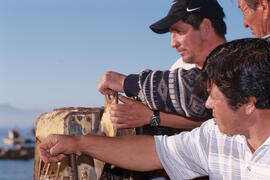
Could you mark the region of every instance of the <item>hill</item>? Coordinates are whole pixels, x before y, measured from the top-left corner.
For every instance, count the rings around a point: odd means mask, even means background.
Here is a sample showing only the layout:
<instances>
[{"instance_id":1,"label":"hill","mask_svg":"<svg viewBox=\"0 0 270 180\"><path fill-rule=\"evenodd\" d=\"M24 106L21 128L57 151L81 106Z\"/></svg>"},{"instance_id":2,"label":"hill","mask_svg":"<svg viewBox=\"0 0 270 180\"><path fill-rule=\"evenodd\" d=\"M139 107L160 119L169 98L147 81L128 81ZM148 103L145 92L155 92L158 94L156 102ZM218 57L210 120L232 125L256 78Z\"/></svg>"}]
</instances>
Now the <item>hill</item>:
<instances>
[{"instance_id":1,"label":"hill","mask_svg":"<svg viewBox=\"0 0 270 180\"><path fill-rule=\"evenodd\" d=\"M11 106L13 105L5 104L0 104L0 127L12 127L16 126L19 127L33 127L35 124L36 119L43 113L47 111L36 109L22 109Z\"/></svg>"}]
</instances>

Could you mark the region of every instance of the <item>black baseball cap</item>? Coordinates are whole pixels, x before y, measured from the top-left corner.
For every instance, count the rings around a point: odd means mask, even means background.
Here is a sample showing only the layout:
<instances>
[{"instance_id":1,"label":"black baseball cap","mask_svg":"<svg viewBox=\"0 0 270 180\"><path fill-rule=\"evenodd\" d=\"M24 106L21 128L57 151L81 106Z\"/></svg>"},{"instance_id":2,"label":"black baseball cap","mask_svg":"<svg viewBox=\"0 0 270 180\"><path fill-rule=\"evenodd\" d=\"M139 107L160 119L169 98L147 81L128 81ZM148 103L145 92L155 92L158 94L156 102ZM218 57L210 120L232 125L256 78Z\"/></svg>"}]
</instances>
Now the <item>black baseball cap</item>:
<instances>
[{"instance_id":1,"label":"black baseball cap","mask_svg":"<svg viewBox=\"0 0 270 180\"><path fill-rule=\"evenodd\" d=\"M223 9L216 0L174 0L172 3L171 7L167 16L160 20L150 26L150 29L156 33L161 34L169 32L169 27L176 23L180 20L186 17L190 14L195 13L199 14L206 18L213 19L223 19L225 15L223 11Z\"/></svg>"}]
</instances>

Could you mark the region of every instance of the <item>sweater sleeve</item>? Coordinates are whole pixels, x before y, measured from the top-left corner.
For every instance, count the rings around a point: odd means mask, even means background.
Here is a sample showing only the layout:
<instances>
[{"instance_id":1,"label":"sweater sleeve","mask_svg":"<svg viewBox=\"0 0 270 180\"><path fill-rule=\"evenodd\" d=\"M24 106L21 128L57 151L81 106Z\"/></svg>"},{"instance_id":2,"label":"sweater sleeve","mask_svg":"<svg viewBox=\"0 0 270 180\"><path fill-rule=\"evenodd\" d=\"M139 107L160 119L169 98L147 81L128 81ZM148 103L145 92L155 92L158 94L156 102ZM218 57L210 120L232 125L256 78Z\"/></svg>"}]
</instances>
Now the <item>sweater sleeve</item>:
<instances>
[{"instance_id":1,"label":"sweater sleeve","mask_svg":"<svg viewBox=\"0 0 270 180\"><path fill-rule=\"evenodd\" d=\"M203 96L199 96L193 93L193 87L200 72L199 68L193 68L189 70L179 68L172 71L153 71L148 69L144 70L138 75L130 75L125 79L124 86L125 91L126 95L131 96L136 96L146 105L150 108L154 110L159 110L176 113L187 117L196 118L204 118L211 117L211 111L205 108L205 104L207 97Z\"/></svg>"},{"instance_id":2,"label":"sweater sleeve","mask_svg":"<svg viewBox=\"0 0 270 180\"><path fill-rule=\"evenodd\" d=\"M138 96L139 89L138 78L139 80L139 75L135 74L131 74L129 75L128 75L124 81L124 90L125 94L129 97L136 96Z\"/></svg>"}]
</instances>

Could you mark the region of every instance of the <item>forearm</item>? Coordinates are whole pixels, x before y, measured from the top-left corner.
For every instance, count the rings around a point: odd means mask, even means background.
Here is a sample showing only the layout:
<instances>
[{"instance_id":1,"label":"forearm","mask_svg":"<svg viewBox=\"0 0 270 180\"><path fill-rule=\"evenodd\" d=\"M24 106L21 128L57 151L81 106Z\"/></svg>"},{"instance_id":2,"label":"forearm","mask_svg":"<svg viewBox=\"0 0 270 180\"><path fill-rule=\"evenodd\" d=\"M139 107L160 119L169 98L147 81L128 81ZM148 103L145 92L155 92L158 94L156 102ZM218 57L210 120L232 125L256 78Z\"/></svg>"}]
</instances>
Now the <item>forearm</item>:
<instances>
[{"instance_id":1,"label":"forearm","mask_svg":"<svg viewBox=\"0 0 270 180\"><path fill-rule=\"evenodd\" d=\"M146 171L158 169L161 169L162 167L155 149L155 143L153 137L149 136L132 136L112 137L114 138L109 137L93 136L88 135L86 136L78 136L78 143L79 151L90 155L93 157L117 166L128 169L139 171Z\"/></svg>"},{"instance_id":2,"label":"forearm","mask_svg":"<svg viewBox=\"0 0 270 180\"><path fill-rule=\"evenodd\" d=\"M163 112L160 112L161 126L169 127L173 128L177 128L186 130L190 130L194 128L199 127L206 119L195 120L193 119L188 118L175 114Z\"/></svg>"},{"instance_id":3,"label":"forearm","mask_svg":"<svg viewBox=\"0 0 270 180\"><path fill-rule=\"evenodd\" d=\"M135 82L136 78L131 81L127 78L124 83L126 87L132 84L138 84L135 89L139 88L139 92L134 91L133 95L137 95L143 104L147 105L150 109L154 110L158 110L175 113L182 115L186 117L197 118L207 118L211 117L211 111L207 110L204 105L207 98L206 96L199 96L193 93L193 87L200 72L200 70L196 68L191 69L187 71L187 70L178 69L174 71L157 71L145 70L140 73L138 77L138 83Z\"/></svg>"}]
</instances>

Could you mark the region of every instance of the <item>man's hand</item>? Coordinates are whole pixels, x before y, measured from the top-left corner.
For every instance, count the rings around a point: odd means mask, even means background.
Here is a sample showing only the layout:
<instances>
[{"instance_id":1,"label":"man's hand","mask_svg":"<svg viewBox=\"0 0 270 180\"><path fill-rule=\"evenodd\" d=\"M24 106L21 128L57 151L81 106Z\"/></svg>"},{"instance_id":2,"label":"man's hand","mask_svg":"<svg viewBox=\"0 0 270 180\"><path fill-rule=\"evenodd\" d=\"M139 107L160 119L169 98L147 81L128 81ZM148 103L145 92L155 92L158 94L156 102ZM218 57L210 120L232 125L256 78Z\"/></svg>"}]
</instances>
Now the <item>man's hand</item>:
<instances>
[{"instance_id":1,"label":"man's hand","mask_svg":"<svg viewBox=\"0 0 270 180\"><path fill-rule=\"evenodd\" d=\"M140 102L133 100L130 99L120 95L118 97L120 101L124 103L125 104L117 104L111 105L110 117L113 124L116 128L132 128L139 127L150 123L150 119L153 113L152 110Z\"/></svg>"},{"instance_id":2,"label":"man's hand","mask_svg":"<svg viewBox=\"0 0 270 180\"><path fill-rule=\"evenodd\" d=\"M75 140L75 136L62 135L58 135L54 134L53 135L49 135L39 146L38 148L40 153L40 158L45 162L54 162L61 161L67 154L76 153L78 152L77 147L78 149L77 141Z\"/></svg>"},{"instance_id":3,"label":"man's hand","mask_svg":"<svg viewBox=\"0 0 270 180\"><path fill-rule=\"evenodd\" d=\"M112 90L115 91L120 92L124 92L123 85L124 85L124 81L126 77L125 75L120 74L116 72L108 71L99 79L98 84L98 91L99 91L103 94L109 94L113 95Z\"/></svg>"},{"instance_id":4,"label":"man's hand","mask_svg":"<svg viewBox=\"0 0 270 180\"><path fill-rule=\"evenodd\" d=\"M39 150L40 158L47 163L48 162L54 162L62 160L67 154L75 153L79 154L83 153L100 160L106 162L110 163L122 168L129 169L137 171L149 171L163 168L156 152L154 138L151 136L132 136L110 137L91 135L74 136L64 135L49 135L39 146Z\"/></svg>"}]
</instances>

